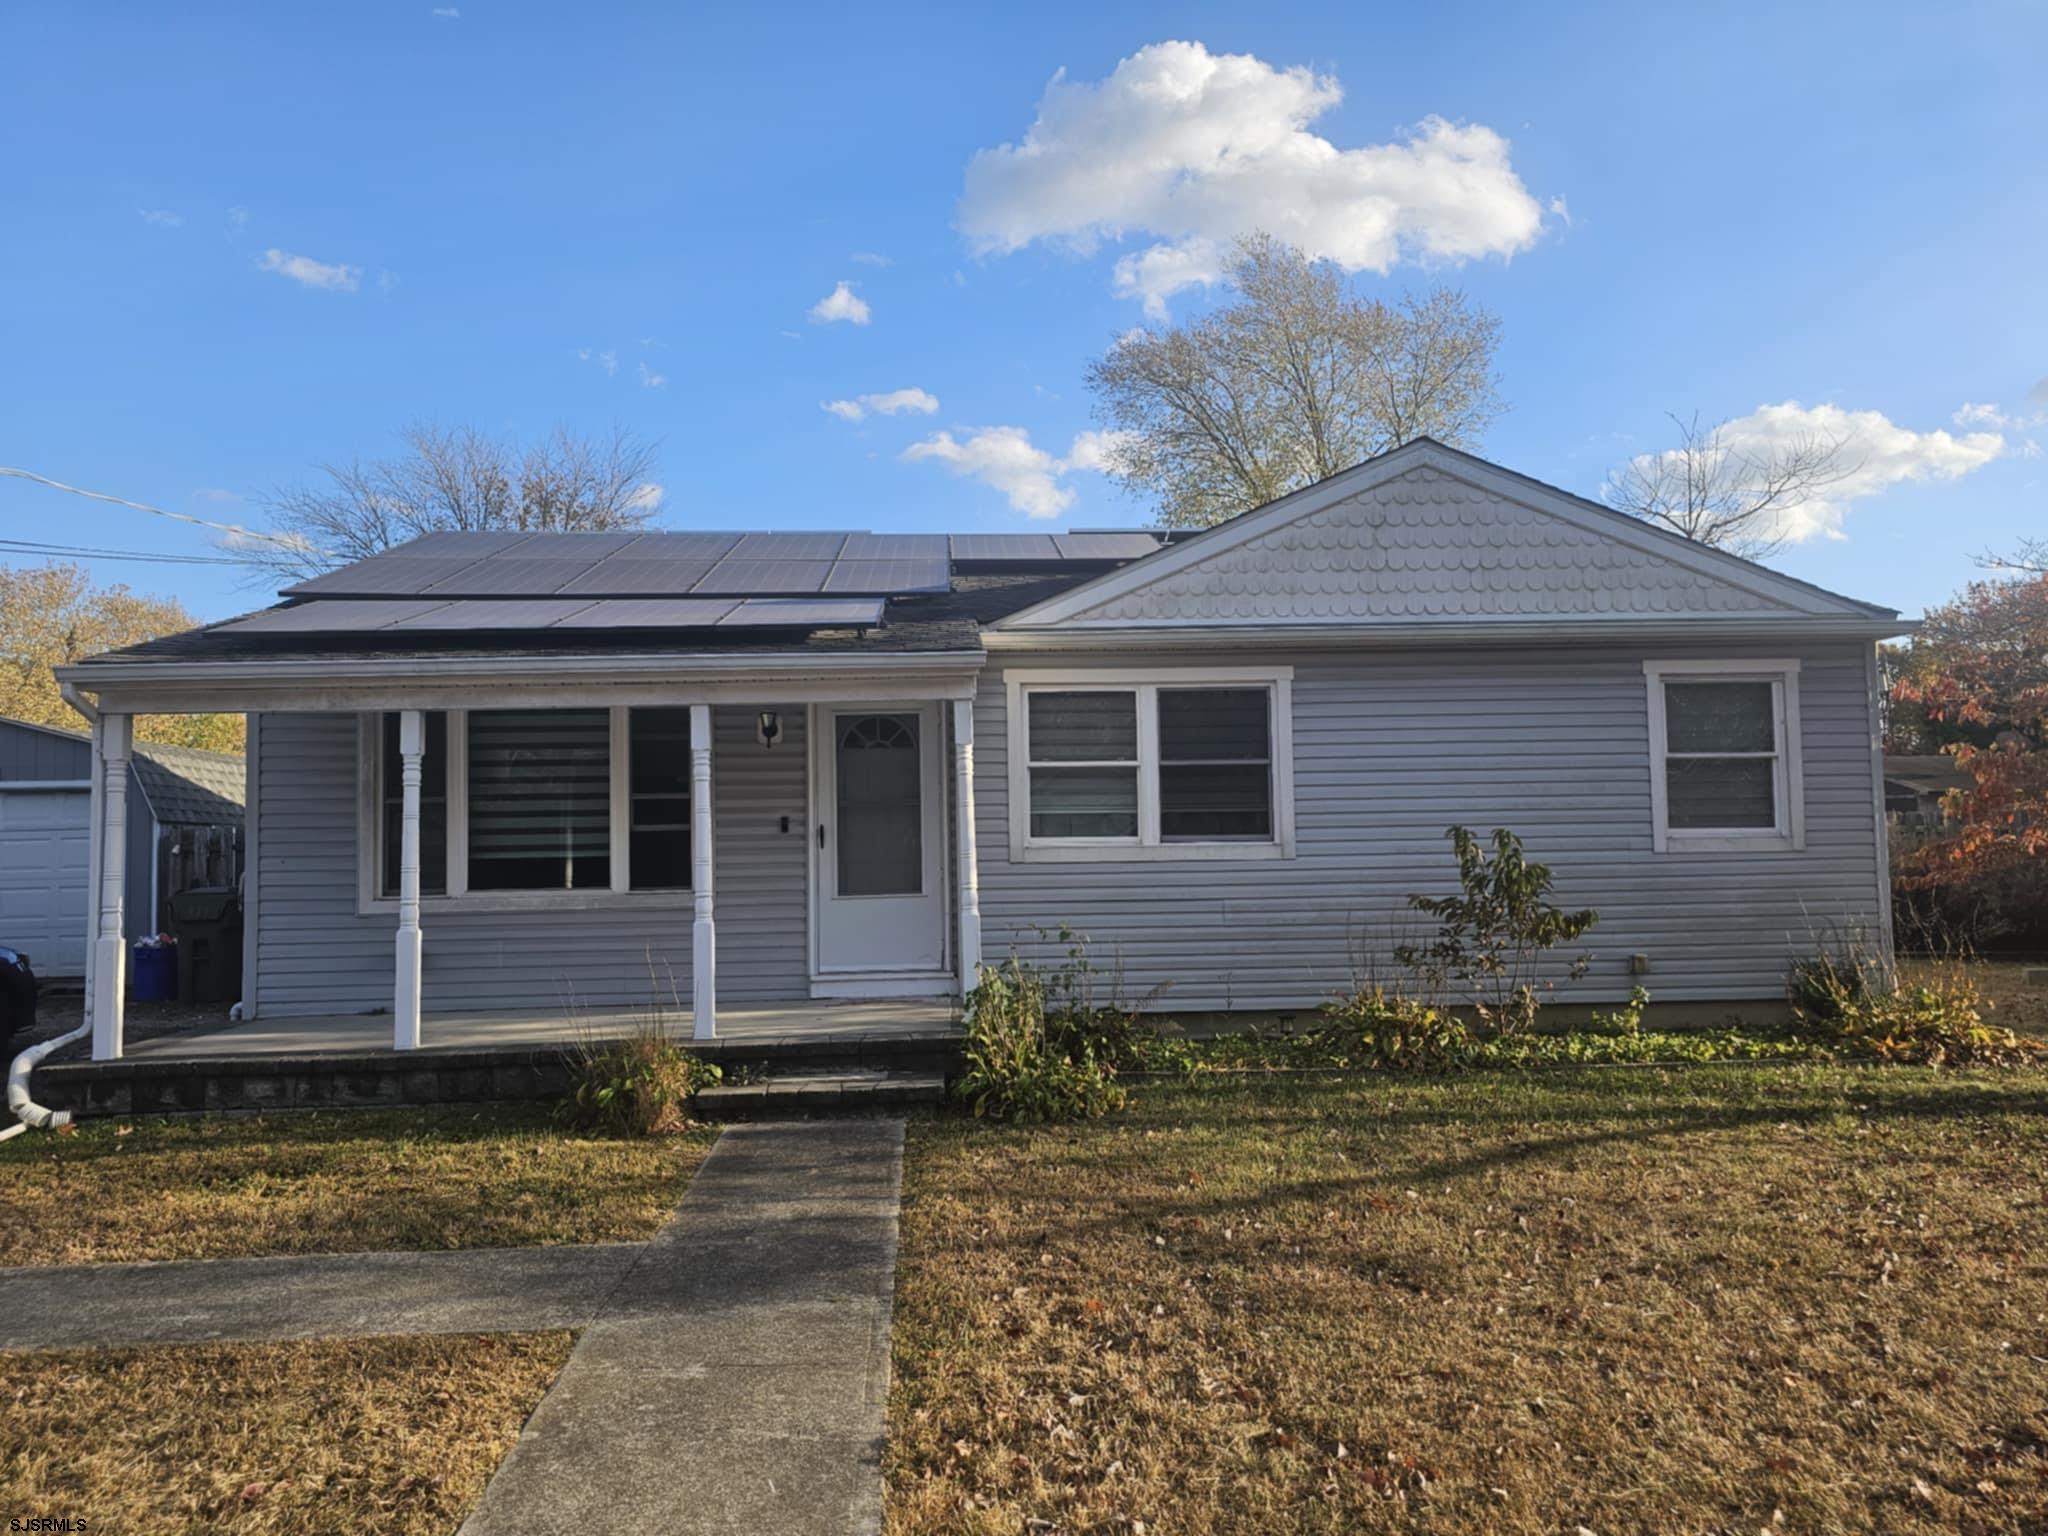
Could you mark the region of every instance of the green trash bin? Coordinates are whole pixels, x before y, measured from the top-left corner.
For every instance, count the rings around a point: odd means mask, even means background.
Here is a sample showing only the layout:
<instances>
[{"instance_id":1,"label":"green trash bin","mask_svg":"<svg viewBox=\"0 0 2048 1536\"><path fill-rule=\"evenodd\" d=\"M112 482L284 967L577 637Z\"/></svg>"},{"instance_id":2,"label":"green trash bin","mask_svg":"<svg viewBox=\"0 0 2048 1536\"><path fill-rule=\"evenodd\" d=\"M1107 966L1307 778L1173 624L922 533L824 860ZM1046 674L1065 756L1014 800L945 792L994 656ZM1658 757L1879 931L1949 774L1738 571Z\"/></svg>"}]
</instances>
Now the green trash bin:
<instances>
[{"instance_id":1,"label":"green trash bin","mask_svg":"<svg viewBox=\"0 0 2048 1536\"><path fill-rule=\"evenodd\" d=\"M235 1002L241 997L243 918L238 890L231 887L199 887L176 893L171 899L173 932L177 935L178 995L182 1002Z\"/></svg>"}]
</instances>

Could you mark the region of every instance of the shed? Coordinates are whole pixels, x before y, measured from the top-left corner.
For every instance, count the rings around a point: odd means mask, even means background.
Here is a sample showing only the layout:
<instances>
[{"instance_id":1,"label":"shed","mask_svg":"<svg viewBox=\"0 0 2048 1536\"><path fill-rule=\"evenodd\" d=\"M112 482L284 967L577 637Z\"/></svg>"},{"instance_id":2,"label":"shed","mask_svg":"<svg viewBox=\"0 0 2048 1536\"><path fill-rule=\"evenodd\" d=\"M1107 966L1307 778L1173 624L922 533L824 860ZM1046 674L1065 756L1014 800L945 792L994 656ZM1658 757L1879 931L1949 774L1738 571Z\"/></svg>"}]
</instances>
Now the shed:
<instances>
[{"instance_id":1,"label":"shed","mask_svg":"<svg viewBox=\"0 0 2048 1536\"><path fill-rule=\"evenodd\" d=\"M27 951L44 979L80 977L85 972L90 880L91 739L83 733L0 717L0 943ZM235 884L240 880L246 768L242 757L165 744L142 743L132 757L123 928L129 938L156 932L167 922L169 897L193 886Z\"/></svg>"}]
</instances>

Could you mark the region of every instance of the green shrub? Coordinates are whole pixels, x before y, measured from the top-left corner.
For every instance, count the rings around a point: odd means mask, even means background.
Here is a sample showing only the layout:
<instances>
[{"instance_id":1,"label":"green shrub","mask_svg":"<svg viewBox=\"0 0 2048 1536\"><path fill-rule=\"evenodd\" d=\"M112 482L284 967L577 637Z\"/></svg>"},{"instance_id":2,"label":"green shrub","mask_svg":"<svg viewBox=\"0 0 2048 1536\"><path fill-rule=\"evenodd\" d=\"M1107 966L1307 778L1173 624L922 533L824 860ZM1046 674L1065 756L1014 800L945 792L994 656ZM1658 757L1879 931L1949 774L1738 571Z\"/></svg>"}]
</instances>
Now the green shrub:
<instances>
[{"instance_id":1,"label":"green shrub","mask_svg":"<svg viewBox=\"0 0 2048 1536\"><path fill-rule=\"evenodd\" d=\"M1133 1016L1112 1004L1095 1004L1085 984L1066 971L1048 974L1012 956L996 967L981 967L965 1006L964 1068L953 1094L977 1116L1027 1124L1094 1118L1122 1107L1126 1094L1115 1078L1120 1057L1136 1055L1139 1027Z\"/></svg>"},{"instance_id":2,"label":"green shrub","mask_svg":"<svg viewBox=\"0 0 2048 1536\"><path fill-rule=\"evenodd\" d=\"M1532 1028L1542 1000L1557 984L1541 974L1544 958L1551 949L1582 937L1599 919L1593 910L1565 911L1548 900L1554 878L1548 866L1525 859L1520 838L1506 828L1493 830L1490 855L1470 829L1454 825L1448 829L1458 867L1460 894L1448 897L1409 896L1409 907L1438 919L1438 934L1426 944L1396 945L1394 957L1428 987L1428 995L1439 999L1449 990L1471 998L1482 1025L1492 1034L1522 1033ZM1584 974L1593 957L1581 954L1571 962L1567 976L1574 981Z\"/></svg>"},{"instance_id":3,"label":"green shrub","mask_svg":"<svg viewBox=\"0 0 2048 1536\"><path fill-rule=\"evenodd\" d=\"M689 1112L698 1090L722 1081L721 1067L695 1056L668 1040L658 1017L644 1022L632 1035L619 1039L587 1043L575 1054L575 1086L561 1107L562 1118L575 1129L638 1136L681 1133L691 1127Z\"/></svg>"},{"instance_id":4,"label":"green shrub","mask_svg":"<svg viewBox=\"0 0 2048 1536\"><path fill-rule=\"evenodd\" d=\"M1323 1006L1323 1023L1312 1037L1312 1048L1327 1064L1364 1066L1387 1070L1444 1070L1464 1065L1471 1058L1474 1042L1466 1022L1448 1010L1431 1006L1373 984Z\"/></svg>"}]
</instances>

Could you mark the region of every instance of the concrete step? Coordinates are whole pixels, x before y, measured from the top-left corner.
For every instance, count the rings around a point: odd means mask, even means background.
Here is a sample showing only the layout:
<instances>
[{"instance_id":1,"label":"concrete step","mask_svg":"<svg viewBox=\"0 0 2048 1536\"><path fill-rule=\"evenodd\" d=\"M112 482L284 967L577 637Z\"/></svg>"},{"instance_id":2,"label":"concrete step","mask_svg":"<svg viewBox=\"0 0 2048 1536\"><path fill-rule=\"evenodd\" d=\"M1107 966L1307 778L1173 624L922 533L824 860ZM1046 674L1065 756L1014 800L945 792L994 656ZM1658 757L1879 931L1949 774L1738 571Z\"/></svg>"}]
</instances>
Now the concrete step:
<instances>
[{"instance_id":1,"label":"concrete step","mask_svg":"<svg viewBox=\"0 0 2048 1536\"><path fill-rule=\"evenodd\" d=\"M872 1110L900 1111L917 1106L933 1106L944 1100L945 1076L941 1072L876 1068L782 1070L755 1080L703 1089L696 1096L697 1111L708 1118L729 1119L761 1118L789 1113L859 1113Z\"/></svg>"}]
</instances>

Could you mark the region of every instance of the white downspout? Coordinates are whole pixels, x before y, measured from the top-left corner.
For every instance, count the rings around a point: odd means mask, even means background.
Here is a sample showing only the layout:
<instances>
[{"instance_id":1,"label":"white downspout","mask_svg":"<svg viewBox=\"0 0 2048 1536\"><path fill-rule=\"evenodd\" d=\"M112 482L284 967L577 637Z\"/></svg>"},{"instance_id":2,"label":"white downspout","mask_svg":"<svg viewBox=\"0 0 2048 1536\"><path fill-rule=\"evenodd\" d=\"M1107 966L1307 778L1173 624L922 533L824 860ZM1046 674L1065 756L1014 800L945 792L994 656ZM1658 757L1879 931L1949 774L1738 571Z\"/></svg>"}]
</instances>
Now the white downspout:
<instances>
[{"instance_id":1,"label":"white downspout","mask_svg":"<svg viewBox=\"0 0 2048 1536\"><path fill-rule=\"evenodd\" d=\"M29 1093L29 1078L35 1066L54 1052L91 1035L92 1013L88 996L81 1024L73 1031L26 1048L14 1058L7 1075L6 1096L8 1110L16 1117L16 1123L0 1129L0 1141L7 1140L31 1128L55 1130L69 1124L73 1118L69 1110L51 1110L34 1102ZM78 693L73 684L60 684L60 695L91 724L98 724L98 710ZM93 932L88 934L88 974L90 978L92 938L96 937L97 900L91 904ZM95 806L98 798L95 784Z\"/></svg>"}]
</instances>

